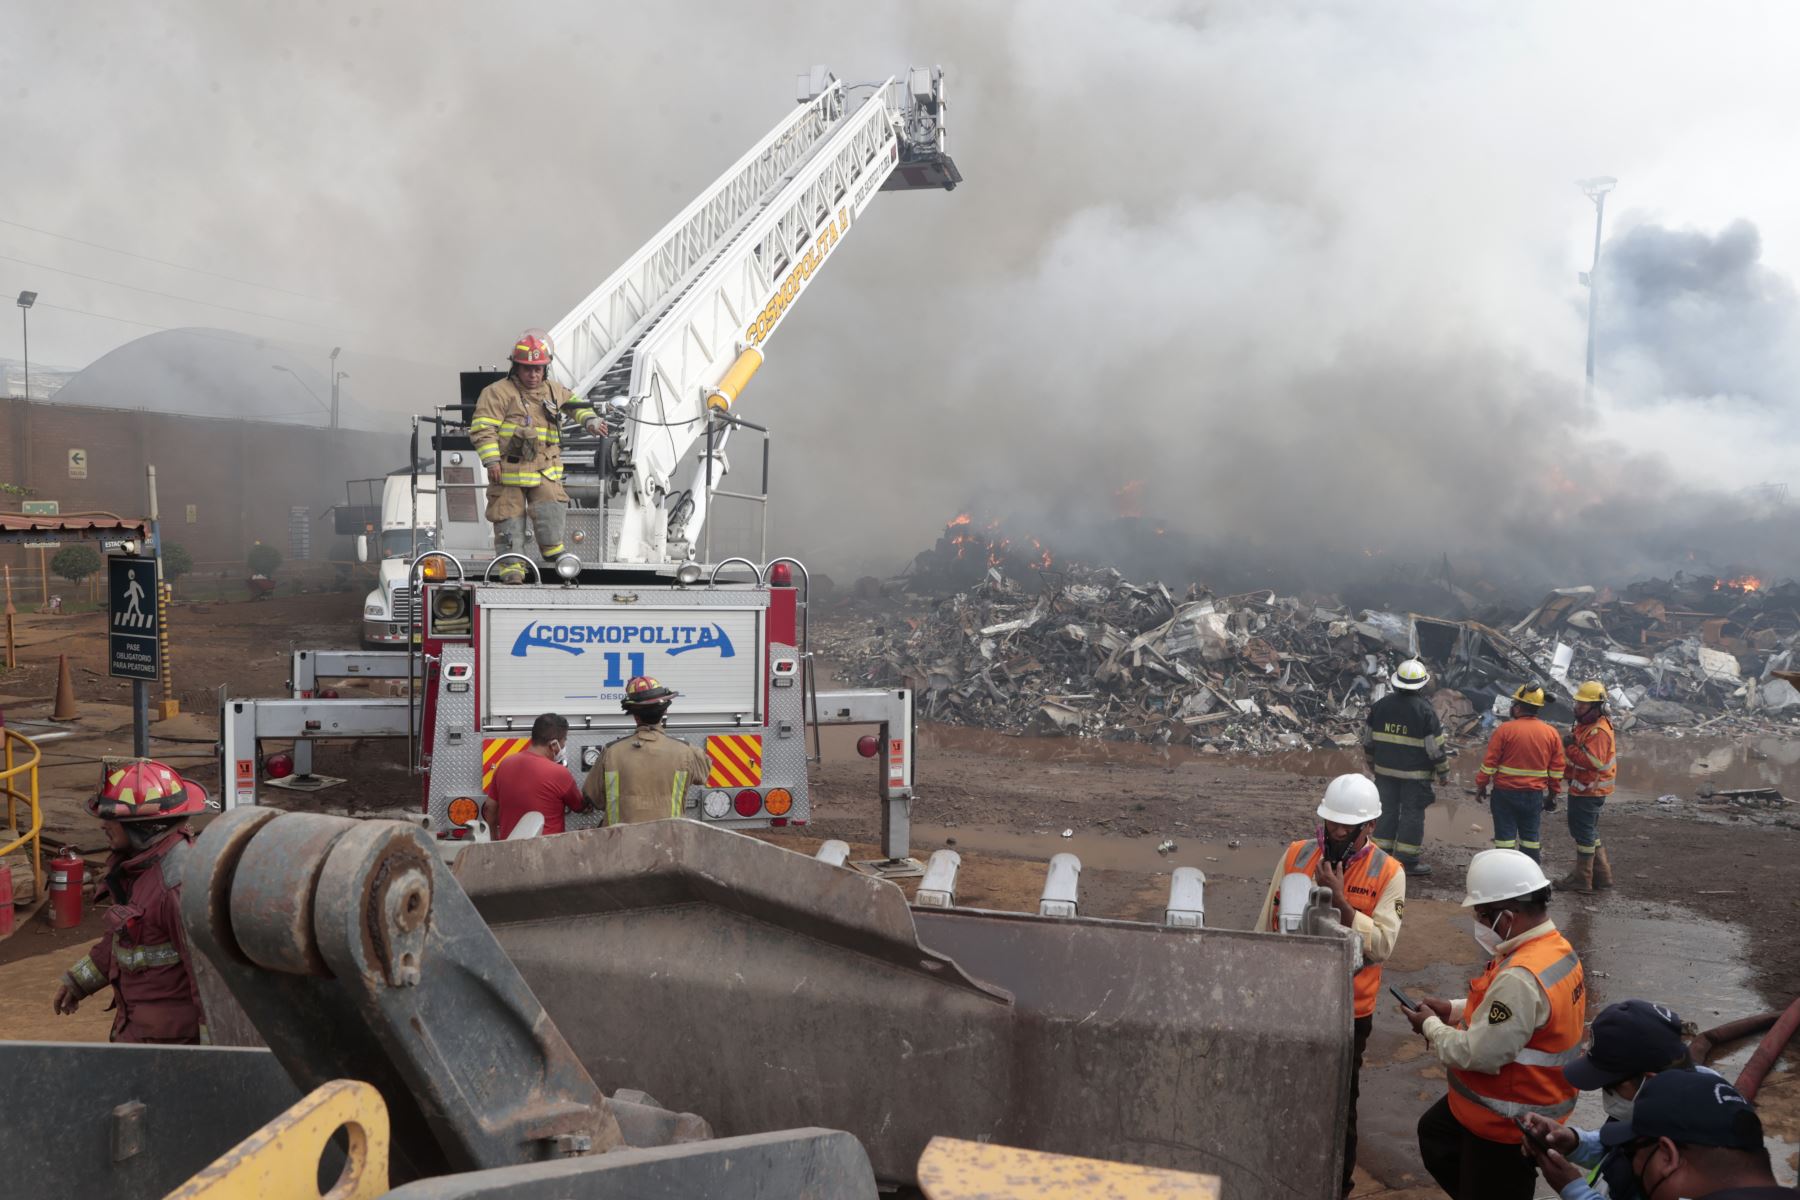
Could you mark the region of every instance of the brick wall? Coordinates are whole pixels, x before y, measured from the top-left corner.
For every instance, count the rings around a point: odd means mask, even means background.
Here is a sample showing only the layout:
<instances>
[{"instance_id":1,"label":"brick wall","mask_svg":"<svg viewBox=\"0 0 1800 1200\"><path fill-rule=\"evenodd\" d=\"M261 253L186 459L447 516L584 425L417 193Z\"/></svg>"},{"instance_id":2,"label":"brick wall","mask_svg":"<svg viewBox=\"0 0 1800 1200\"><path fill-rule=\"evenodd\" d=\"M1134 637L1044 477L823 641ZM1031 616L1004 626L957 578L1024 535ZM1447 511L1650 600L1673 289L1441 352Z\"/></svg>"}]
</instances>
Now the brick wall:
<instances>
[{"instance_id":1,"label":"brick wall","mask_svg":"<svg viewBox=\"0 0 1800 1200\"><path fill-rule=\"evenodd\" d=\"M164 541L182 543L196 561L241 562L249 545L260 539L288 553L290 508L301 504L311 509L314 560L352 558L351 540L337 537L326 509L345 502L345 480L381 475L405 464L408 448L406 436L55 404L0 397L0 482L32 488L36 499L59 501L63 513L98 510L139 517L147 513L145 465L155 464ZM0 560L21 566L37 552L0 546ZM70 478L70 451L84 451L88 477ZM20 498L0 494L0 507L17 512Z\"/></svg>"}]
</instances>

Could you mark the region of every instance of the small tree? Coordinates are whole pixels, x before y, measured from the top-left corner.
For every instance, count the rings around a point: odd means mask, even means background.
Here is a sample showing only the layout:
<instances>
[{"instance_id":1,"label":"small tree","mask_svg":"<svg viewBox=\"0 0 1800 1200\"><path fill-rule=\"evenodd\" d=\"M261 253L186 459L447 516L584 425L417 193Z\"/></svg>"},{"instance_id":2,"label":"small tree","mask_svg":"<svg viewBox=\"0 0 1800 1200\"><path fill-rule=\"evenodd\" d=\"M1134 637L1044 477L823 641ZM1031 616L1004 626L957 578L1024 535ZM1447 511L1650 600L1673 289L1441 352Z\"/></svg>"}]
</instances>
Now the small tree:
<instances>
[{"instance_id":1,"label":"small tree","mask_svg":"<svg viewBox=\"0 0 1800 1200\"><path fill-rule=\"evenodd\" d=\"M280 551L273 546L258 542L249 549L247 556L247 565L252 574L272 578L282 559Z\"/></svg>"},{"instance_id":2,"label":"small tree","mask_svg":"<svg viewBox=\"0 0 1800 1200\"><path fill-rule=\"evenodd\" d=\"M56 574L74 583L78 583L99 571L103 564L100 554L91 546L85 543L74 543L63 548L51 559L50 567Z\"/></svg>"},{"instance_id":3,"label":"small tree","mask_svg":"<svg viewBox=\"0 0 1800 1200\"><path fill-rule=\"evenodd\" d=\"M164 577L173 591L181 577L192 572L194 565L191 555L183 545L171 542L164 545L162 552L162 567Z\"/></svg>"}]
</instances>

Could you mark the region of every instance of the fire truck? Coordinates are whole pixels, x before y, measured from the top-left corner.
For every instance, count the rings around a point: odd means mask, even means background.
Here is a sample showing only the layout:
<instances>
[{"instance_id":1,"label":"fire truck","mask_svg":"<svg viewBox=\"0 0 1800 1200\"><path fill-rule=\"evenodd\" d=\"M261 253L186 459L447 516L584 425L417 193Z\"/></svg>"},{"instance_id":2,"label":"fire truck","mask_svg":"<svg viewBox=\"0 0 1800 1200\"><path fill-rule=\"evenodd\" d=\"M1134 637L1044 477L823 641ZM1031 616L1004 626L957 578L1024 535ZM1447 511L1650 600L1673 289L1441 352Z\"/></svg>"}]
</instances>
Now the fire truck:
<instances>
[{"instance_id":1,"label":"fire truck","mask_svg":"<svg viewBox=\"0 0 1800 1200\"><path fill-rule=\"evenodd\" d=\"M295 651L287 699L227 699L222 706L222 795L225 808L257 803L263 785L303 790L328 784L311 770L314 741L350 737L406 737L410 764L423 777L426 823L443 838L465 839L496 766L526 745L535 716L553 710L571 721L568 766L580 779L607 744L632 728L619 703L629 678L648 674L681 693L666 721L670 733L706 750L710 774L687 794L687 816L725 827L803 825L811 816L806 771L822 724L872 725L858 748L880 761L884 845L891 860L905 858L912 773L912 707L908 690L818 692L805 631L809 575L799 560L767 553L768 429L745 419L737 406L779 326L880 192L954 189L961 177L947 150L943 70L914 68L878 83L848 84L820 68L801 80L799 103L774 128L550 331L553 377L608 416L606 436L563 430L568 550L552 565L497 552L484 510L485 475L467 432L476 396L502 371L465 371L459 401L414 420L413 455L433 458L438 543L409 562L413 620L404 652ZM722 502L754 512L755 551L714 558L712 512ZM371 677L407 681L403 695L338 698L335 680ZM726 450L750 437L760 477L742 485ZM258 743L292 740L291 763L269 772ZM522 558L532 574L524 586L494 582L496 566ZM572 828L599 822L593 811L570 816Z\"/></svg>"}]
</instances>

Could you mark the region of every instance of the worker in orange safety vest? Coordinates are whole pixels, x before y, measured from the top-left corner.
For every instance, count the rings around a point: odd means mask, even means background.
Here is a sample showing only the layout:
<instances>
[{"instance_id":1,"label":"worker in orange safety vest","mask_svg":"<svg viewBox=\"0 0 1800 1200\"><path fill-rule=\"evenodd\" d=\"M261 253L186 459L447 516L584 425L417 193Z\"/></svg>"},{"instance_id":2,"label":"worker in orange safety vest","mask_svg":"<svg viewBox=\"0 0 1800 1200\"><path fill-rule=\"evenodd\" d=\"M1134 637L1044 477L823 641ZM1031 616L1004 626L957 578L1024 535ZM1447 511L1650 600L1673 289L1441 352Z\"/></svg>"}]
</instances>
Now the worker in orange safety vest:
<instances>
[{"instance_id":1,"label":"worker in orange safety vest","mask_svg":"<svg viewBox=\"0 0 1800 1200\"><path fill-rule=\"evenodd\" d=\"M1331 892L1342 923L1362 936L1363 964L1353 977L1353 1065L1342 1174L1343 1195L1350 1194L1357 1144L1357 1108L1361 1065L1371 1031L1381 983L1382 962L1391 955L1400 932L1407 878L1399 860L1371 842L1371 832L1382 811L1382 799L1374 781L1360 774L1344 774L1331 781L1315 813L1323 823L1315 836L1291 843L1277 867L1254 929L1278 930L1278 898L1283 880L1290 874L1303 874Z\"/></svg>"},{"instance_id":2,"label":"worker in orange safety vest","mask_svg":"<svg viewBox=\"0 0 1800 1200\"><path fill-rule=\"evenodd\" d=\"M1492 792L1493 848L1518 849L1536 861L1541 858L1540 826L1543 812L1554 810L1566 764L1560 735L1555 728L1536 716L1547 700L1543 687L1529 682L1514 690L1509 720L1497 727L1491 737L1477 779L1477 798L1485 803Z\"/></svg>"},{"instance_id":3,"label":"worker in orange safety vest","mask_svg":"<svg viewBox=\"0 0 1800 1200\"><path fill-rule=\"evenodd\" d=\"M1597 830L1602 806L1613 789L1617 771L1616 733L1605 712L1606 688L1598 680L1582 683L1575 693L1575 723L1563 740L1566 763L1564 775L1568 792L1568 826L1576 848L1576 864L1569 874L1556 882L1557 889L1588 892L1613 886L1612 872Z\"/></svg>"},{"instance_id":4,"label":"worker in orange safety vest","mask_svg":"<svg viewBox=\"0 0 1800 1200\"><path fill-rule=\"evenodd\" d=\"M1513 849L1492 849L1476 853L1469 866L1463 907L1473 909L1475 938L1489 958L1482 973L1470 982L1466 999L1453 1002L1429 996L1415 1008L1400 1010L1448 1071L1449 1092L1421 1117L1417 1127L1421 1159L1440 1187L1455 1200L1530 1200L1537 1188L1534 1161L1520 1154L1520 1120L1532 1114L1562 1124L1574 1109L1577 1091L1562 1069L1582 1056L1586 1000L1584 974L1578 955L1548 917L1551 886L1536 861Z\"/></svg>"}]
</instances>

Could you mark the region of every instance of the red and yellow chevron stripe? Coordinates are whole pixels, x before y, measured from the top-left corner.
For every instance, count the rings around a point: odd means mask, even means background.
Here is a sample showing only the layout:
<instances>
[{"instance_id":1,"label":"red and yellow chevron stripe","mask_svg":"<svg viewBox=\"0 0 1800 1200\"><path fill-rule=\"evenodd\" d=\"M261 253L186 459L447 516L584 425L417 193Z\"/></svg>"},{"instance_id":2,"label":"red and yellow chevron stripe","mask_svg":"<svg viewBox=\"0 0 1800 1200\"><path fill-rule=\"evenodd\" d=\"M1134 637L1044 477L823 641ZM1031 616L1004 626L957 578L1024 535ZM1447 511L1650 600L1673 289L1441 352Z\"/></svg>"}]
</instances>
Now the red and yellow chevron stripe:
<instances>
[{"instance_id":1,"label":"red and yellow chevron stripe","mask_svg":"<svg viewBox=\"0 0 1800 1200\"><path fill-rule=\"evenodd\" d=\"M482 753L482 785L484 792L491 783L495 770L500 762L524 749L530 742L529 736L488 739L484 739Z\"/></svg>"},{"instance_id":2,"label":"red and yellow chevron stripe","mask_svg":"<svg viewBox=\"0 0 1800 1200\"><path fill-rule=\"evenodd\" d=\"M706 749L710 764L710 770L707 782L710 787L756 787L762 783L762 735L716 735L707 737Z\"/></svg>"}]
</instances>

